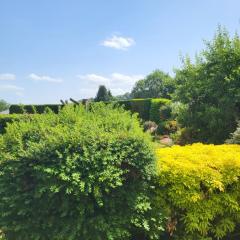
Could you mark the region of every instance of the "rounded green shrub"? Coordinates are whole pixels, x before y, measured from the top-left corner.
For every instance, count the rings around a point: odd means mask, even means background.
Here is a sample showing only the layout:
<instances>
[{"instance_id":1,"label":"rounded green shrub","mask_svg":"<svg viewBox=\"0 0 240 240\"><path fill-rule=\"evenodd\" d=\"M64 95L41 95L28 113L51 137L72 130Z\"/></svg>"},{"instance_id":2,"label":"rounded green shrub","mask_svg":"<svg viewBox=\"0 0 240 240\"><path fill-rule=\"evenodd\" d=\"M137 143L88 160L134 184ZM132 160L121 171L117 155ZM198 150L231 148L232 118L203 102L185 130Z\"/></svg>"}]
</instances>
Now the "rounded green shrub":
<instances>
[{"instance_id":1,"label":"rounded green shrub","mask_svg":"<svg viewBox=\"0 0 240 240\"><path fill-rule=\"evenodd\" d=\"M0 228L8 240L75 240L79 239L90 240L104 240L129 239L135 233L157 238L157 233L161 228L159 223L160 218L156 219L151 214L152 209L149 192L150 187L149 182L153 174L154 156L151 146L150 136L142 131L136 116L129 113L120 108L114 108L110 105L106 105L99 103L92 106L89 112L82 106L75 107L68 106L61 110L58 115L51 113L47 113L40 115L34 115L27 121L15 122L8 126L6 132L0 139Z\"/></svg>"}]
</instances>

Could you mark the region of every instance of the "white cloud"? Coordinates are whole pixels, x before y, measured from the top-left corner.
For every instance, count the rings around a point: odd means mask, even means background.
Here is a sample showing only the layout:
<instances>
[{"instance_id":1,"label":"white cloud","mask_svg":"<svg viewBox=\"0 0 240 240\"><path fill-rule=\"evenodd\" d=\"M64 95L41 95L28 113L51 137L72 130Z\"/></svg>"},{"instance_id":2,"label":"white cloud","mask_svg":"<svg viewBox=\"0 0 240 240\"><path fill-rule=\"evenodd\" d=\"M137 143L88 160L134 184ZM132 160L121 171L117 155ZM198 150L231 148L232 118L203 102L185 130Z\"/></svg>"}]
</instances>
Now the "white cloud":
<instances>
[{"instance_id":1,"label":"white cloud","mask_svg":"<svg viewBox=\"0 0 240 240\"><path fill-rule=\"evenodd\" d=\"M110 89L112 94L112 95L117 96L118 95L122 95L126 93L127 91L121 88L112 88Z\"/></svg>"},{"instance_id":2,"label":"white cloud","mask_svg":"<svg viewBox=\"0 0 240 240\"><path fill-rule=\"evenodd\" d=\"M1 74L0 75L0 80L15 80L16 78L15 74L7 73L3 73Z\"/></svg>"},{"instance_id":3,"label":"white cloud","mask_svg":"<svg viewBox=\"0 0 240 240\"><path fill-rule=\"evenodd\" d=\"M0 85L0 91L9 91L20 92L24 90L24 88L14 85Z\"/></svg>"},{"instance_id":4,"label":"white cloud","mask_svg":"<svg viewBox=\"0 0 240 240\"><path fill-rule=\"evenodd\" d=\"M59 83L63 82L63 80L59 78L54 78L49 76L43 75L39 75L32 73L29 75L29 78L33 80L34 81L42 81L55 83Z\"/></svg>"},{"instance_id":5,"label":"white cloud","mask_svg":"<svg viewBox=\"0 0 240 240\"><path fill-rule=\"evenodd\" d=\"M88 74L84 75L78 75L77 77L83 80L85 80L93 83L100 84L109 84L110 80L107 78L100 75L94 74Z\"/></svg>"},{"instance_id":6,"label":"white cloud","mask_svg":"<svg viewBox=\"0 0 240 240\"><path fill-rule=\"evenodd\" d=\"M134 83L139 80L144 78L144 75L126 75L118 73L114 73L112 74L111 75L112 81L118 81L128 83Z\"/></svg>"},{"instance_id":7,"label":"white cloud","mask_svg":"<svg viewBox=\"0 0 240 240\"><path fill-rule=\"evenodd\" d=\"M105 40L100 44L106 47L114 48L120 50L127 50L127 49L135 44L135 40L132 38L128 37L124 37L113 35L112 37Z\"/></svg>"},{"instance_id":8,"label":"white cloud","mask_svg":"<svg viewBox=\"0 0 240 240\"><path fill-rule=\"evenodd\" d=\"M95 93L99 85L104 85L112 91L113 95L117 95L125 93L131 91L135 83L139 80L144 78L144 75L127 75L119 73L113 73L108 76L105 76L94 74L78 75L77 77L84 81L81 82L81 92L85 92L88 97L91 93ZM93 83L95 87L94 89L93 87Z\"/></svg>"}]
</instances>

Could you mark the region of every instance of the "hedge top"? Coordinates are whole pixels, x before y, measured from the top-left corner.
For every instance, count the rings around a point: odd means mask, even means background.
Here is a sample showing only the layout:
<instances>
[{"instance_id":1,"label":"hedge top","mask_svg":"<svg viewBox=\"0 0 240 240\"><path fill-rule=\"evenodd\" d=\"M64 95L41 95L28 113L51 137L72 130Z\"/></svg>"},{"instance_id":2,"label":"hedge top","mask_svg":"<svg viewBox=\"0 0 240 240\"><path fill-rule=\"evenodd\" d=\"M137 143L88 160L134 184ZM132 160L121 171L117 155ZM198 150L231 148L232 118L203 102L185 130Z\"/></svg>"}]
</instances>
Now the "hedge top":
<instances>
[{"instance_id":1,"label":"hedge top","mask_svg":"<svg viewBox=\"0 0 240 240\"><path fill-rule=\"evenodd\" d=\"M160 116L161 106L166 106L167 110L169 113L169 109L168 107L171 102L169 99L159 98L154 99L148 98L144 99L135 99L120 101L115 101L112 103L117 104L118 104L122 106L126 109L139 114L139 117L144 120L148 120L155 121L158 123L160 119ZM41 114L44 113L47 108L52 110L53 112L58 113L62 105L54 104L48 104L44 105L11 105L9 110L10 114L19 114L28 113L32 114L37 113ZM163 113L166 110L166 109L163 109Z\"/></svg>"}]
</instances>

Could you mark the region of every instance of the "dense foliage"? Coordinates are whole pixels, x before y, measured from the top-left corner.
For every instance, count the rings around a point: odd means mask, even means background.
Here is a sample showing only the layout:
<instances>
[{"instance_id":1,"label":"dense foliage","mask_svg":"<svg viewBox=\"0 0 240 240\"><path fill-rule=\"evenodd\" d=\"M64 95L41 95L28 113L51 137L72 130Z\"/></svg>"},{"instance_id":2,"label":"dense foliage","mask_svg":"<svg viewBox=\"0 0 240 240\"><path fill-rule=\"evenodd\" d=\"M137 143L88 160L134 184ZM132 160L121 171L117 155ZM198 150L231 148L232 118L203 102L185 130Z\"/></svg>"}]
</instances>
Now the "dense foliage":
<instances>
[{"instance_id":1,"label":"dense foliage","mask_svg":"<svg viewBox=\"0 0 240 240\"><path fill-rule=\"evenodd\" d=\"M183 105L180 110L178 120L183 126L188 128L192 133L192 142L198 141L212 143L222 143L228 138L230 133L236 128L236 121L239 116L240 110L240 69L239 65L240 61L240 39L238 35L232 38L230 38L227 32L223 29L219 28L212 42L206 42L206 48L197 57L194 64L188 57L184 59L182 68L176 71L176 85L175 100L180 101Z\"/></svg>"},{"instance_id":2,"label":"dense foliage","mask_svg":"<svg viewBox=\"0 0 240 240\"><path fill-rule=\"evenodd\" d=\"M5 133L7 125L10 123L11 123L15 121L21 121L19 120L23 121L25 119L30 119L31 117L30 115L10 114L12 115L6 114L0 114L0 134L1 134Z\"/></svg>"},{"instance_id":3,"label":"dense foliage","mask_svg":"<svg viewBox=\"0 0 240 240\"><path fill-rule=\"evenodd\" d=\"M140 118L144 120L151 120L156 122L157 123L162 120L166 120L170 118L171 112L170 104L171 102L170 100L162 98L158 98L160 99L134 99L126 100L114 101L115 105L119 105L123 106L126 110L129 110L134 113L138 113ZM42 114L43 113L48 109L52 110L53 112L58 113L62 106L62 105L55 104L57 105L52 104L54 105L11 105L10 109L10 113L13 114L18 114L27 113L31 114L36 113ZM91 103L92 106L95 103Z\"/></svg>"},{"instance_id":4,"label":"dense foliage","mask_svg":"<svg viewBox=\"0 0 240 240\"><path fill-rule=\"evenodd\" d=\"M236 226L240 224L240 147L237 145L220 145L216 146L212 145L194 144L195 145L182 147L176 146L169 148L158 149L157 152L158 159L157 163L158 179L158 193L157 204L163 208L168 213L169 217L167 225L167 229L174 239L198 240L199 239L220 239L225 236L229 239L240 239L239 231L236 230ZM235 238L231 238L231 233L234 233Z\"/></svg>"},{"instance_id":5,"label":"dense foliage","mask_svg":"<svg viewBox=\"0 0 240 240\"><path fill-rule=\"evenodd\" d=\"M130 95L134 98L171 98L171 94L173 93L175 86L174 88L174 83L172 78L167 74L159 70L157 70L152 73L148 75L145 79L139 80L135 85Z\"/></svg>"},{"instance_id":6,"label":"dense foliage","mask_svg":"<svg viewBox=\"0 0 240 240\"><path fill-rule=\"evenodd\" d=\"M32 115L31 119L25 121L15 122L8 126L5 134L0 137L0 228L5 234L7 240L44 240L48 239L55 240L74 240L78 239L91 240L103 240L128 239L132 234L149 236L156 239L161 228L161 218L159 213L153 212L159 216L155 217L151 214L150 189L149 182L153 173L153 164L154 156L149 135L143 132L135 115L131 116L129 112L103 104L94 104L88 112L83 106L77 107L70 106L66 107L57 114L50 113L39 115Z\"/></svg>"},{"instance_id":7,"label":"dense foliage","mask_svg":"<svg viewBox=\"0 0 240 240\"><path fill-rule=\"evenodd\" d=\"M113 101L115 105L120 105L124 107L124 109L129 110L134 113L138 113L139 117L145 121L150 120L155 122L164 126L168 123L168 121L171 117L171 109L170 105L171 101L167 99L161 98L157 99L134 99L118 101ZM59 105L55 104L57 105L11 105L10 109L10 113L12 114L14 113L18 114L27 113L31 114L36 113L42 114L43 113L48 109L52 110L53 112L58 113L62 106L63 105ZM93 102L89 105L94 105L95 103ZM106 103L110 103L112 102L108 102Z\"/></svg>"}]
</instances>

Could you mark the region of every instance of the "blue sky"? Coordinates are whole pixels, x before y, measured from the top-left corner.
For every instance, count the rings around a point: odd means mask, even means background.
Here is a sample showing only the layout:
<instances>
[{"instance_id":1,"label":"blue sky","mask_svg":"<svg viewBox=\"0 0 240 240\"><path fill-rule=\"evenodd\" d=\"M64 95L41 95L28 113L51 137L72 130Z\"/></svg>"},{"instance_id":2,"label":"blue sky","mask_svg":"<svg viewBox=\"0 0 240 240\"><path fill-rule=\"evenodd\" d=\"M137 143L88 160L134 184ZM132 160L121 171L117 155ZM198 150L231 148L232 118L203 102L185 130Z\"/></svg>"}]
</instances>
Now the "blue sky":
<instances>
[{"instance_id":1,"label":"blue sky","mask_svg":"<svg viewBox=\"0 0 240 240\"><path fill-rule=\"evenodd\" d=\"M240 30L240 0L203 0L199 1L187 0L123 0L119 1L113 0L43 0L39 1L27 0L0 0L0 98L4 99L11 103L58 103L60 99L67 99L71 97L75 99L94 97L100 84L104 84L111 89L114 95L130 91L135 82L155 69L160 69L173 75L173 68L180 66L180 54L193 56L203 48L203 39L211 40L219 23L224 26L232 33Z\"/></svg>"}]
</instances>

